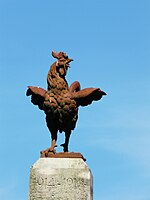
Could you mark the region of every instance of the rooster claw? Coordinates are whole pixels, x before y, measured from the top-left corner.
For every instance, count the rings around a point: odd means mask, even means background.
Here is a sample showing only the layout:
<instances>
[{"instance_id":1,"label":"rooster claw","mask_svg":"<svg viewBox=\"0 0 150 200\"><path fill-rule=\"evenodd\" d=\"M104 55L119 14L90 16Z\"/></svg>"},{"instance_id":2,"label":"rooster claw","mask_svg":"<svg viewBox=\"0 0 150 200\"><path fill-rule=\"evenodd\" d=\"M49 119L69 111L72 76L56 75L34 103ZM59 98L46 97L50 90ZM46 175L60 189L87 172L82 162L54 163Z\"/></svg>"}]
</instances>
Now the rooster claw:
<instances>
[{"instance_id":1,"label":"rooster claw","mask_svg":"<svg viewBox=\"0 0 150 200\"><path fill-rule=\"evenodd\" d=\"M48 149L41 151L40 150L41 157L49 157L49 153L57 154L56 153L56 152L55 148L48 148ZM57 145L54 146L57 147Z\"/></svg>"}]
</instances>

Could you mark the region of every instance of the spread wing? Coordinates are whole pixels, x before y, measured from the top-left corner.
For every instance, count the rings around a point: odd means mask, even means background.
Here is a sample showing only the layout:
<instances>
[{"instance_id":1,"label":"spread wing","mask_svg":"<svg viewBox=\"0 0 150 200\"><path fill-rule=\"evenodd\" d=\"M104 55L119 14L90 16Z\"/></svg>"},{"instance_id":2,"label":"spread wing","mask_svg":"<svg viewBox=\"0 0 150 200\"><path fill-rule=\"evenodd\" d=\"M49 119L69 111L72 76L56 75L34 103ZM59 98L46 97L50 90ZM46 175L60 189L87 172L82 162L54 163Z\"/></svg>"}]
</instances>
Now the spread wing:
<instances>
[{"instance_id":1,"label":"spread wing","mask_svg":"<svg viewBox=\"0 0 150 200\"><path fill-rule=\"evenodd\" d=\"M74 93L73 96L73 97L76 101L79 106L86 106L92 103L92 101L97 101L101 99L103 95L106 95L106 93L98 88L86 88Z\"/></svg>"},{"instance_id":2,"label":"spread wing","mask_svg":"<svg viewBox=\"0 0 150 200\"><path fill-rule=\"evenodd\" d=\"M43 109L43 102L44 104L46 90L45 90L42 88L38 87L28 86L28 89L26 93L27 96L31 96L31 101L34 105L38 105L39 109Z\"/></svg>"}]
</instances>

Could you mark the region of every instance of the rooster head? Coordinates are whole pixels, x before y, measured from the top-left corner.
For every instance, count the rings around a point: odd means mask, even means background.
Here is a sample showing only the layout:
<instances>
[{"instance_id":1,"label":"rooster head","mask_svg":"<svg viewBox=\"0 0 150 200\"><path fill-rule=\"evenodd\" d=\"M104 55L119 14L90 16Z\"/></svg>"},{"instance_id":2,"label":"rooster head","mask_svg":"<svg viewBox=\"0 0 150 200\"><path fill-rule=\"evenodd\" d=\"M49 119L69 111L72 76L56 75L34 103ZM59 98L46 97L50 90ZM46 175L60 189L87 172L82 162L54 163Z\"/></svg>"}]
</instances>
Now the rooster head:
<instances>
[{"instance_id":1,"label":"rooster head","mask_svg":"<svg viewBox=\"0 0 150 200\"><path fill-rule=\"evenodd\" d=\"M73 62L73 59L69 58L68 57L66 53L62 52L56 53L58 52L52 51L52 56L57 59L56 65L56 69L59 74L61 77L65 77L68 69L70 67L69 65L72 60Z\"/></svg>"}]
</instances>

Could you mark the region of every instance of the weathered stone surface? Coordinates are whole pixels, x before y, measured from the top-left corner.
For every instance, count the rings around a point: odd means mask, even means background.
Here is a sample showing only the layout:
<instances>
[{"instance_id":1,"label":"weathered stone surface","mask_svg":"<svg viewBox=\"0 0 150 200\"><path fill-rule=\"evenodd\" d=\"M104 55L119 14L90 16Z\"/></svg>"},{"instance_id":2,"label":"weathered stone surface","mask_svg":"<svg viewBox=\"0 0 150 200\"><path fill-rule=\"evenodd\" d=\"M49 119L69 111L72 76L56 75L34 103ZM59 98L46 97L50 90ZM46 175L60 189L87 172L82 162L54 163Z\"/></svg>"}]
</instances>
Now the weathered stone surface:
<instances>
[{"instance_id":1,"label":"weathered stone surface","mask_svg":"<svg viewBox=\"0 0 150 200\"><path fill-rule=\"evenodd\" d=\"M82 158L41 158L31 167L30 174L29 196L28 200L93 200L93 190L92 175L87 165L83 160Z\"/></svg>"}]
</instances>

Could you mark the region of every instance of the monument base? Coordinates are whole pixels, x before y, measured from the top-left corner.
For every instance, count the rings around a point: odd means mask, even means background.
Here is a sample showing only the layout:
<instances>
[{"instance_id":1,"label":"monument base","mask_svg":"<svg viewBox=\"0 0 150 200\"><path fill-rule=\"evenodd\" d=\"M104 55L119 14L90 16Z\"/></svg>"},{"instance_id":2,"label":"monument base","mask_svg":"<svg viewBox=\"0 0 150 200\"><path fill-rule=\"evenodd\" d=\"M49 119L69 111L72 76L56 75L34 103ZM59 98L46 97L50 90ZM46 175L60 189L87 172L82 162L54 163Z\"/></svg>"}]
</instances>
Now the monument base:
<instances>
[{"instance_id":1,"label":"monument base","mask_svg":"<svg viewBox=\"0 0 150 200\"><path fill-rule=\"evenodd\" d=\"M30 172L30 176L29 193L28 200L93 200L93 188L92 175L90 170L87 165L84 161L83 158L70 158L50 157L48 158L40 158L31 168Z\"/></svg>"}]
</instances>

